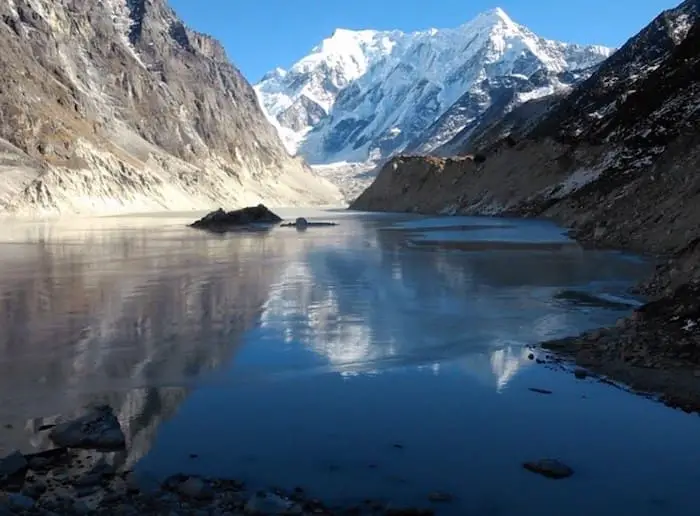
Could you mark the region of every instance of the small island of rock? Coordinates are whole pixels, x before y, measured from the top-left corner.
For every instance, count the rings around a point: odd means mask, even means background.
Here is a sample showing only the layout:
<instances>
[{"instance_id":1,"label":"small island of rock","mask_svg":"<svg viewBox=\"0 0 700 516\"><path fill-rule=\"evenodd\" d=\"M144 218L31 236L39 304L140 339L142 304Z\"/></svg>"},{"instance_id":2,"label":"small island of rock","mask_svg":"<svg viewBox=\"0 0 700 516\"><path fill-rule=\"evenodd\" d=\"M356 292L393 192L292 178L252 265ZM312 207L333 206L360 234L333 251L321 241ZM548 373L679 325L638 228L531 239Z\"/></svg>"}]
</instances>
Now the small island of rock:
<instances>
[{"instance_id":1,"label":"small island of rock","mask_svg":"<svg viewBox=\"0 0 700 516\"><path fill-rule=\"evenodd\" d=\"M262 204L260 205L227 212L221 208L208 214L190 225L190 227L221 233L238 230L272 225L280 223L283 219L281 218Z\"/></svg>"}]
</instances>

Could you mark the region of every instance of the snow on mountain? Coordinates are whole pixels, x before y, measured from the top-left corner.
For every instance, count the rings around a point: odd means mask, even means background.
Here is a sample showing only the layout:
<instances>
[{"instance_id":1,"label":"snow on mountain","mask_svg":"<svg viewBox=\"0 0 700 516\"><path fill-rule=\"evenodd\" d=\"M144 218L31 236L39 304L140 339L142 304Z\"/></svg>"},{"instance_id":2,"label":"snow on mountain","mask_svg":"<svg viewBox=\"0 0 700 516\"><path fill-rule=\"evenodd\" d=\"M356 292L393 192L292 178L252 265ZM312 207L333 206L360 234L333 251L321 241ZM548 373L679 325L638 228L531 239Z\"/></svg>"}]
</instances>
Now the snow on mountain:
<instances>
[{"instance_id":1,"label":"snow on mountain","mask_svg":"<svg viewBox=\"0 0 700 516\"><path fill-rule=\"evenodd\" d=\"M456 29L432 29L411 33L396 31L360 31L338 30L287 71L278 69L266 74L255 88L262 105L278 130L290 152L300 154L313 165L341 162L360 163L382 159L411 148L427 153L450 139L488 109L493 101L492 85L508 81L520 84L512 105L565 89L585 75L572 72L593 68L611 54L613 49L600 46L583 46L546 40L511 20L502 9L497 8L483 13Z\"/></svg>"},{"instance_id":2,"label":"snow on mountain","mask_svg":"<svg viewBox=\"0 0 700 516\"><path fill-rule=\"evenodd\" d=\"M293 65L289 71L279 68L267 73L255 87L259 100L270 120L277 129L290 154L295 154L307 133L329 114L339 93L352 83L367 73L369 69L386 56L391 54L398 40L404 36L401 32L355 31L337 29L332 36L313 49L310 54Z\"/></svg>"}]
</instances>

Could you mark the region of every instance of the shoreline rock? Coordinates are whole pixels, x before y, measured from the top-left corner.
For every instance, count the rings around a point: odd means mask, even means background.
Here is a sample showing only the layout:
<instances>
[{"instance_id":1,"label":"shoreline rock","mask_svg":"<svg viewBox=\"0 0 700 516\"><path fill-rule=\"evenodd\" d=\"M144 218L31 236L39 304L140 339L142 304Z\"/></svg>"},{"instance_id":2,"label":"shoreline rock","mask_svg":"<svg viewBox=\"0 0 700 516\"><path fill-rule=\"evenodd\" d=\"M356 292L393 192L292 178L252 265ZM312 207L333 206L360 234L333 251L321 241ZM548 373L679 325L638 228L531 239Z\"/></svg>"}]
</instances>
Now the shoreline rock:
<instances>
[{"instance_id":1,"label":"shoreline rock","mask_svg":"<svg viewBox=\"0 0 700 516\"><path fill-rule=\"evenodd\" d=\"M577 336L540 343L541 347L570 359L579 367L574 370L575 377L585 379L590 371L627 385L634 391L644 395L657 394L656 398L669 406L682 409L687 412L700 412L700 282L690 282L676 289L673 293L639 307L629 317L622 319L613 327L597 329Z\"/></svg>"},{"instance_id":2,"label":"shoreline rock","mask_svg":"<svg viewBox=\"0 0 700 516\"><path fill-rule=\"evenodd\" d=\"M62 448L77 448L107 451L120 450L126 448L126 438L116 417L111 407L103 405L93 407L84 415L74 420L58 424L50 430L49 437L56 445Z\"/></svg>"}]
</instances>

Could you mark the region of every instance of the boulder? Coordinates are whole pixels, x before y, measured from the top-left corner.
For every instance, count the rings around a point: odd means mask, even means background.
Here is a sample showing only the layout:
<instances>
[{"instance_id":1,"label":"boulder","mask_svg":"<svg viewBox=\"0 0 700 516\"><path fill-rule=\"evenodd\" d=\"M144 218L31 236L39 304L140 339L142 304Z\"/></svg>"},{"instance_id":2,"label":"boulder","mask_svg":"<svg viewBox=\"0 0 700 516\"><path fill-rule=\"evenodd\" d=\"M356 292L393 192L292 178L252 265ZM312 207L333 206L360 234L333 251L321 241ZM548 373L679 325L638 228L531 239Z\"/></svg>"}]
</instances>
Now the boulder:
<instances>
[{"instance_id":1,"label":"boulder","mask_svg":"<svg viewBox=\"0 0 700 516\"><path fill-rule=\"evenodd\" d=\"M283 498L272 493L258 493L252 497L246 504L244 510L245 514L254 515L281 515L294 513L297 506L293 503Z\"/></svg>"},{"instance_id":2,"label":"boulder","mask_svg":"<svg viewBox=\"0 0 700 516\"><path fill-rule=\"evenodd\" d=\"M28 467L28 463L25 457L18 451L14 451L14 452L0 459L0 479L17 475L25 471Z\"/></svg>"},{"instance_id":3,"label":"boulder","mask_svg":"<svg viewBox=\"0 0 700 516\"><path fill-rule=\"evenodd\" d=\"M539 474L548 478L557 479L561 479L569 477L574 473L572 468L561 462L555 459L543 459L524 463L523 466L526 470Z\"/></svg>"},{"instance_id":4,"label":"boulder","mask_svg":"<svg viewBox=\"0 0 700 516\"><path fill-rule=\"evenodd\" d=\"M252 225L269 225L281 223L282 219L263 205L260 205L227 212L221 208L208 214L202 218L191 224L191 227L220 233L248 227Z\"/></svg>"},{"instance_id":5,"label":"boulder","mask_svg":"<svg viewBox=\"0 0 700 516\"><path fill-rule=\"evenodd\" d=\"M177 488L178 492L186 497L198 499L205 499L213 497L213 493L210 487L202 479L195 477L190 477L179 485Z\"/></svg>"},{"instance_id":6,"label":"boulder","mask_svg":"<svg viewBox=\"0 0 700 516\"><path fill-rule=\"evenodd\" d=\"M55 444L62 447L101 450L115 450L124 449L126 445L126 439L118 420L109 406L98 406L89 409L87 413L74 420L59 424L51 430L49 437Z\"/></svg>"}]
</instances>

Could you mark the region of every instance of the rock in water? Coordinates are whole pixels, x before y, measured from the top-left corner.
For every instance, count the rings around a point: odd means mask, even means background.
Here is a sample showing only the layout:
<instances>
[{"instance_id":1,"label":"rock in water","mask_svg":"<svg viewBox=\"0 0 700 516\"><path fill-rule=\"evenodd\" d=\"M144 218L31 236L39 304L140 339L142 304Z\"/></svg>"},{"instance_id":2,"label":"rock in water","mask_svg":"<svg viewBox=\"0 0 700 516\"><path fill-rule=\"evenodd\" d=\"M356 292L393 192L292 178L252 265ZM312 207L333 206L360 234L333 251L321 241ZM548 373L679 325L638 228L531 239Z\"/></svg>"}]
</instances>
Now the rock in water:
<instances>
[{"instance_id":1,"label":"rock in water","mask_svg":"<svg viewBox=\"0 0 700 516\"><path fill-rule=\"evenodd\" d=\"M99 406L90 409L86 414L74 420L59 424L51 430L49 437L56 445L71 448L77 448L101 450L108 450L123 449L127 442L118 420L109 406Z\"/></svg>"},{"instance_id":2,"label":"rock in water","mask_svg":"<svg viewBox=\"0 0 700 516\"><path fill-rule=\"evenodd\" d=\"M274 213L265 206L261 204L260 205L227 212L221 208L208 214L200 219L191 224L192 228L203 229L215 232L224 232L238 229L255 224L276 224L282 221L280 217Z\"/></svg>"},{"instance_id":3,"label":"rock in water","mask_svg":"<svg viewBox=\"0 0 700 516\"><path fill-rule=\"evenodd\" d=\"M7 503L11 508L24 511L28 511L34 508L36 502L32 498L25 496L21 494L13 493L7 494Z\"/></svg>"},{"instance_id":4,"label":"rock in water","mask_svg":"<svg viewBox=\"0 0 700 516\"><path fill-rule=\"evenodd\" d=\"M557 479L561 479L569 477L573 474L573 469L559 461L555 459L542 459L542 460L527 462L522 466L527 470L542 475L548 478Z\"/></svg>"},{"instance_id":5,"label":"rock in water","mask_svg":"<svg viewBox=\"0 0 700 516\"><path fill-rule=\"evenodd\" d=\"M303 231L310 227L323 227L336 226L337 224L333 222L310 222L305 218L301 217L296 219L294 223L290 223L292 222L282 224L282 227L295 227L298 231Z\"/></svg>"},{"instance_id":6,"label":"rock in water","mask_svg":"<svg viewBox=\"0 0 700 516\"><path fill-rule=\"evenodd\" d=\"M574 370L574 374L577 379L586 379L588 375L588 374L586 370L581 368L578 368Z\"/></svg>"},{"instance_id":7,"label":"rock in water","mask_svg":"<svg viewBox=\"0 0 700 516\"><path fill-rule=\"evenodd\" d=\"M436 503L447 503L452 501L453 497L449 493L441 492L434 492L429 495L429 501Z\"/></svg>"}]
</instances>

